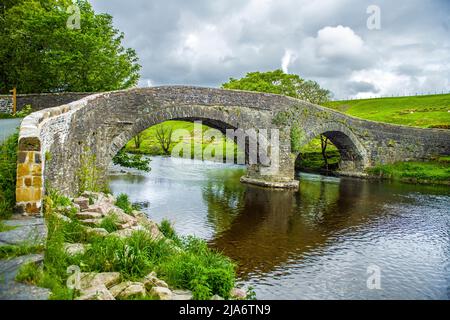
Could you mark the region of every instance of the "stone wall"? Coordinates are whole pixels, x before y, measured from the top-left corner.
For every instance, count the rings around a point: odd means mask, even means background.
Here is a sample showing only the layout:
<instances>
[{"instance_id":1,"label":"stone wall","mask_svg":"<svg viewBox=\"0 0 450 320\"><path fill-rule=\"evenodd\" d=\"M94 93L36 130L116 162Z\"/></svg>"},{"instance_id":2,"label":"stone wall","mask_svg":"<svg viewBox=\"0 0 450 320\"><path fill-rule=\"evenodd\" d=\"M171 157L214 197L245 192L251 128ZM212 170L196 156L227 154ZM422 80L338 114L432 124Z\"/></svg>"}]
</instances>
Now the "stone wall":
<instances>
[{"instance_id":1,"label":"stone wall","mask_svg":"<svg viewBox=\"0 0 450 320\"><path fill-rule=\"evenodd\" d=\"M31 105L34 111L37 111L58 106L62 105L78 100L91 94L92 93L46 93L44 94L21 94L17 95L17 111L21 111L23 107L27 105ZM0 95L0 113L12 113L12 95Z\"/></svg>"},{"instance_id":2,"label":"stone wall","mask_svg":"<svg viewBox=\"0 0 450 320\"><path fill-rule=\"evenodd\" d=\"M4 113L9 114L12 112L13 105L12 98L11 96L0 96L0 113Z\"/></svg>"},{"instance_id":3,"label":"stone wall","mask_svg":"<svg viewBox=\"0 0 450 320\"><path fill-rule=\"evenodd\" d=\"M389 163L401 160L429 159L437 155L450 155L450 130L422 129L391 125L357 119L335 111L288 97L261 93L178 86L169 86L118 91L93 95L65 105L36 112L25 118L21 125L19 137L19 157L17 181L17 205L28 214L39 213L45 185L49 185L68 195L74 195L78 189L77 173L81 167L81 156L87 152L95 154L99 167L106 168L115 154L132 138L147 127L169 120L201 120L222 131L228 128L251 129L280 129L279 172L267 176L267 168L261 164L249 166L244 182L265 186L293 188L299 185L294 179L294 160L291 154L290 127L292 123L280 116L290 114L296 119L295 124L300 127L303 145L322 133L330 138L340 151L342 159L341 170L345 173L360 174L367 168L380 163Z\"/></svg>"}]
</instances>

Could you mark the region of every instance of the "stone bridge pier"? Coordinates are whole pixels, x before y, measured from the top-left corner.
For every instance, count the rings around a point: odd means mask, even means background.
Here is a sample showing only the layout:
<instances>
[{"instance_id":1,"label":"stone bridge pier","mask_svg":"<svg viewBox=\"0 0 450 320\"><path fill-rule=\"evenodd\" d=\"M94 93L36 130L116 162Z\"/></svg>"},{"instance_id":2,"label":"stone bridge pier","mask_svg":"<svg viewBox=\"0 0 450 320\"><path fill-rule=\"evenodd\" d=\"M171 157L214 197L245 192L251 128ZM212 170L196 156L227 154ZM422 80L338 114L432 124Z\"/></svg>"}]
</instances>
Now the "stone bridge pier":
<instances>
[{"instance_id":1,"label":"stone bridge pier","mask_svg":"<svg viewBox=\"0 0 450 320\"><path fill-rule=\"evenodd\" d=\"M168 120L199 121L224 133L229 129L249 131L256 130L278 131L279 146L267 148L271 161L249 163L246 176L242 178L242 182L275 188L299 188L294 176L294 162L297 155L291 151L291 130L296 126L300 134L300 144L304 145L321 134L327 136L340 151L342 160L340 168L342 174L362 175L366 168L379 164L418 159L425 160L443 154L450 155L450 131L444 130L420 129L376 123L351 117L344 114L299 100L272 94L179 86L168 86L140 89L135 89L95 94L65 105L35 112L23 120L19 135L16 200L18 208L27 215L40 214L45 187L52 187L67 195L75 196L79 189L79 178L83 157L86 153L94 155L97 166L106 168L117 153L132 138L149 127ZM252 152L246 147L247 154Z\"/></svg>"}]
</instances>

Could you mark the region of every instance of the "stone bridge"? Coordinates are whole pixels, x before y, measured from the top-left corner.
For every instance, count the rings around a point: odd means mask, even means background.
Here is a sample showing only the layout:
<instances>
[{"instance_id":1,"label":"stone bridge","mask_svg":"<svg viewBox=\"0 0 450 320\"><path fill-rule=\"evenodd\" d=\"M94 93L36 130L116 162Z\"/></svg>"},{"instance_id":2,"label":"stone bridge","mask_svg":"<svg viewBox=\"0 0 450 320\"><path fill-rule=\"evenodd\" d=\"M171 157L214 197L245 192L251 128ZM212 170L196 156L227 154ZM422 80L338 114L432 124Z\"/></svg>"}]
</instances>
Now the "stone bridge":
<instances>
[{"instance_id":1,"label":"stone bridge","mask_svg":"<svg viewBox=\"0 0 450 320\"><path fill-rule=\"evenodd\" d=\"M422 129L378 123L354 118L338 112L289 97L261 93L181 86L165 86L95 94L65 105L36 112L24 119L20 128L19 143L16 198L18 208L26 214L39 214L44 193L44 186L51 186L68 195L76 195L78 188L78 177L82 154L88 150L96 155L97 165L106 168L115 154L133 137L148 127L168 120L181 119L190 121L201 120L205 124L223 131L227 129L280 129L279 170L275 175L265 175L265 165L257 164L249 165L243 182L272 187L299 187L294 178L294 163L297 155L291 153L290 126L296 126L300 129L301 145L306 144L321 133L327 136L340 151L342 160L340 166L341 174L362 175L365 169L375 165L416 159L425 160L435 156L450 154L450 131L434 129Z\"/></svg>"}]
</instances>

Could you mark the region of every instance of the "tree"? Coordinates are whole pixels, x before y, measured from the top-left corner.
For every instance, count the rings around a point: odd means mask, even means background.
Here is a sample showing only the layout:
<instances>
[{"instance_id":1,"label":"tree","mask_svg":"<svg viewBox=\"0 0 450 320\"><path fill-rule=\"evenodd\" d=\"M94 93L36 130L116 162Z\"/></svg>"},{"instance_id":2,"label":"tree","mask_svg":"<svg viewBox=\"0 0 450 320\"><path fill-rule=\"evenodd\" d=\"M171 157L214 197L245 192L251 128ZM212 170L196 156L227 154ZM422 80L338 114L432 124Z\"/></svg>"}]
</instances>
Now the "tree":
<instances>
[{"instance_id":1,"label":"tree","mask_svg":"<svg viewBox=\"0 0 450 320\"><path fill-rule=\"evenodd\" d=\"M143 134L142 132L138 134L133 138L133 139L135 147L135 149L140 149L140 148L142 141Z\"/></svg>"},{"instance_id":2,"label":"tree","mask_svg":"<svg viewBox=\"0 0 450 320\"><path fill-rule=\"evenodd\" d=\"M263 72L253 72L249 73L244 77L240 79L230 78L229 82L223 84L222 87L226 89L231 89L253 91L278 94L284 95L300 99L317 104L322 104L331 98L331 91L321 88L317 82L303 79L299 76L294 74L287 74L280 70L273 70L275 71Z\"/></svg>"},{"instance_id":3,"label":"tree","mask_svg":"<svg viewBox=\"0 0 450 320\"><path fill-rule=\"evenodd\" d=\"M7 93L12 87L16 87L20 93L59 92L63 91L84 92L94 92L115 90L128 88L138 84L140 67L137 56L134 50L123 47L122 42L125 35L113 27L112 17L107 14L96 14L87 0L75 0L76 5L80 8L80 29L72 29L67 27L67 22L72 14L67 12L68 7L72 4L72 0L30 0L12 1L8 0L0 4L0 27L3 31L0 35L0 93Z\"/></svg>"},{"instance_id":4,"label":"tree","mask_svg":"<svg viewBox=\"0 0 450 320\"><path fill-rule=\"evenodd\" d=\"M265 72L253 72L249 73L244 77L240 79L234 79L232 78L221 86L226 89L232 89L253 91L280 94L300 99L316 104L323 104L331 99L332 93L328 90L320 87L317 82L310 80L303 80L300 76L293 74L287 74L280 70ZM294 126L291 131L291 150L294 152L300 151L299 146L300 136L297 128ZM328 163L327 148L330 142L327 137L320 135L321 152L327 171L328 169Z\"/></svg>"},{"instance_id":5,"label":"tree","mask_svg":"<svg viewBox=\"0 0 450 320\"><path fill-rule=\"evenodd\" d=\"M171 126L167 126L167 127L163 124L156 126L156 138L162 149L165 155L169 155L171 144L172 146L172 137L173 129Z\"/></svg>"}]
</instances>

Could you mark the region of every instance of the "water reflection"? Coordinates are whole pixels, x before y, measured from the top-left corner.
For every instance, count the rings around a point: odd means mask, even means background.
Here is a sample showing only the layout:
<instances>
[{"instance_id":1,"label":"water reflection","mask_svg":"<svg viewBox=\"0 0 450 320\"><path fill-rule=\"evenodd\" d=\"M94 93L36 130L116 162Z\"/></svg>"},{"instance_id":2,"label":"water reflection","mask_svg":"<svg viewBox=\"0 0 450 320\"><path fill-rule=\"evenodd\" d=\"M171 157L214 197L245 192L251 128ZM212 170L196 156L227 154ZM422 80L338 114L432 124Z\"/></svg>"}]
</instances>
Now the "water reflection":
<instances>
[{"instance_id":1,"label":"water reflection","mask_svg":"<svg viewBox=\"0 0 450 320\"><path fill-rule=\"evenodd\" d=\"M114 176L111 185L114 192L127 192L134 201L151 201L147 211L152 218L159 221L166 217L175 222L176 229L183 234L196 234L208 240L211 246L220 250L237 262L242 283L254 285L259 299L356 298L419 298L448 298L449 278L449 257L450 197L448 188L424 187L349 179L326 178L312 175L302 175L299 192L271 190L239 184L239 178L244 172L242 167L198 162L190 160L153 158L152 171L149 175ZM382 290L367 290L367 266L375 264L382 269Z\"/></svg>"}]
</instances>

